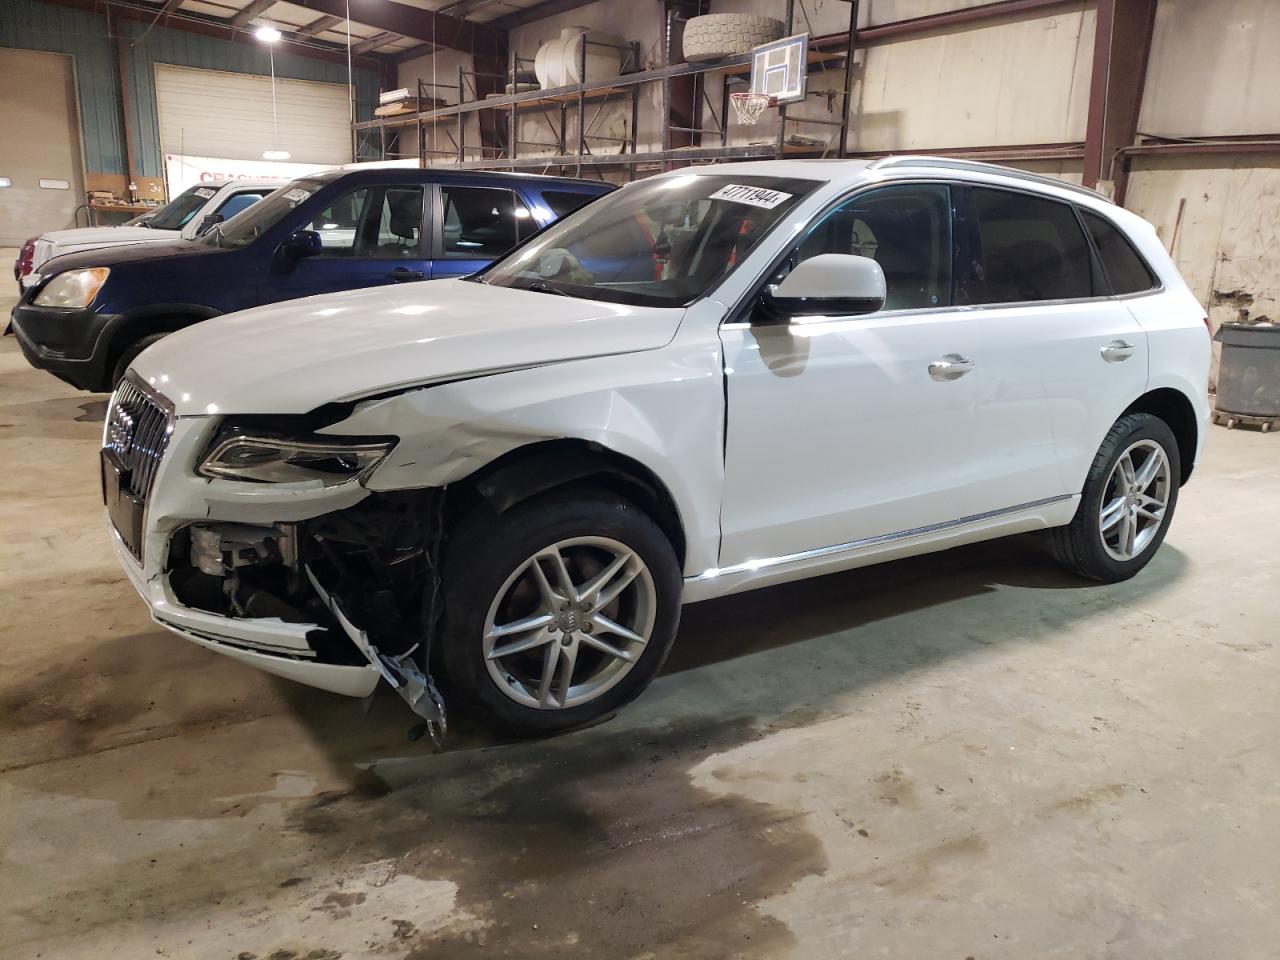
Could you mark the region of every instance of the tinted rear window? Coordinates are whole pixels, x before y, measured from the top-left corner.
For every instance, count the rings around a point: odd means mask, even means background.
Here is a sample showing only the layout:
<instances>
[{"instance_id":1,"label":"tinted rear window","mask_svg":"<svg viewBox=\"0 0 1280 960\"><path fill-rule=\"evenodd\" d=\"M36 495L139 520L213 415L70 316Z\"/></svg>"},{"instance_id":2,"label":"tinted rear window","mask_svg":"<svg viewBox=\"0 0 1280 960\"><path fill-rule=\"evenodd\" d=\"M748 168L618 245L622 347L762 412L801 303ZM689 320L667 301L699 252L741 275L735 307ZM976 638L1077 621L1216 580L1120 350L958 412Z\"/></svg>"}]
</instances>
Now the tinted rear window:
<instances>
[{"instance_id":1,"label":"tinted rear window","mask_svg":"<svg viewBox=\"0 0 1280 960\"><path fill-rule=\"evenodd\" d=\"M1155 276L1121 231L1104 218L1096 214L1082 210L1083 218L1094 242L1104 270L1110 282L1112 292L1117 295L1148 291L1157 285Z\"/></svg>"},{"instance_id":2,"label":"tinted rear window","mask_svg":"<svg viewBox=\"0 0 1280 960\"><path fill-rule=\"evenodd\" d=\"M543 201L558 219L568 215L594 198L595 195L568 191L543 190L541 194Z\"/></svg>"},{"instance_id":3,"label":"tinted rear window","mask_svg":"<svg viewBox=\"0 0 1280 960\"><path fill-rule=\"evenodd\" d=\"M979 278L973 289L970 302L986 304L1024 302L1085 298L1095 295L1089 247L1072 207L1066 203L998 189L974 188L972 192L977 214L981 250Z\"/></svg>"}]
</instances>

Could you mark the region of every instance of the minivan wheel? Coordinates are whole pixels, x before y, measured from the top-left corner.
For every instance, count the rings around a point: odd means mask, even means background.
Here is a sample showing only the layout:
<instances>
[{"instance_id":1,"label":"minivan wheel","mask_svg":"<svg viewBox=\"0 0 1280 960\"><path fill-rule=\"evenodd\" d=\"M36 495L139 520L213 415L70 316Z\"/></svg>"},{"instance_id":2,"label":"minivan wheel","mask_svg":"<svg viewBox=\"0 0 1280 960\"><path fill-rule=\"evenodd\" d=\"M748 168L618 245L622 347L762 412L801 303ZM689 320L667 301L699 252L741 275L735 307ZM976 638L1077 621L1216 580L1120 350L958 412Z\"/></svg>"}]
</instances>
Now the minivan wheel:
<instances>
[{"instance_id":1,"label":"minivan wheel","mask_svg":"<svg viewBox=\"0 0 1280 960\"><path fill-rule=\"evenodd\" d=\"M474 514L454 531L444 573L445 625L441 654L451 689L451 708L476 708L515 733L542 734L582 725L610 713L637 696L657 674L674 639L680 611L681 575L672 546L654 522L630 502L590 492L574 496L552 495L521 504L500 515Z\"/></svg>"},{"instance_id":2,"label":"minivan wheel","mask_svg":"<svg viewBox=\"0 0 1280 960\"><path fill-rule=\"evenodd\" d=\"M148 347L168 335L166 331L152 334L142 337L125 348L114 366L109 389L114 391L124 377L133 361Z\"/></svg>"},{"instance_id":3,"label":"minivan wheel","mask_svg":"<svg viewBox=\"0 0 1280 960\"><path fill-rule=\"evenodd\" d=\"M1137 413L1124 416L1112 427L1096 455L1085 484L1080 504L1070 525L1051 531L1051 546L1056 559L1067 568L1085 577L1105 582L1118 582L1134 576L1151 560L1165 536L1176 505L1181 474L1178 446L1169 426L1151 414Z\"/></svg>"}]
</instances>

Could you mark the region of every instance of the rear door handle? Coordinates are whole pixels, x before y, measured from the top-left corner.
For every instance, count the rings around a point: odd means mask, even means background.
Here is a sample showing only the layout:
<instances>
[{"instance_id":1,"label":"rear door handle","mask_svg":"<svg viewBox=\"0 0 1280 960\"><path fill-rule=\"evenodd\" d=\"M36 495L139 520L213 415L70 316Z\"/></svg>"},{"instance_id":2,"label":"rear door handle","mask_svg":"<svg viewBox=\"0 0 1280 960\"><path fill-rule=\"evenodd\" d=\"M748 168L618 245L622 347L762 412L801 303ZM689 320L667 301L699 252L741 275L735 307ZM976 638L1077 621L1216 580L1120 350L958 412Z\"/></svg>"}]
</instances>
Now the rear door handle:
<instances>
[{"instance_id":1,"label":"rear door handle","mask_svg":"<svg viewBox=\"0 0 1280 960\"><path fill-rule=\"evenodd\" d=\"M958 354L950 353L928 365L928 372L931 378L937 381L943 382L955 380L970 372L974 368L975 362Z\"/></svg>"},{"instance_id":2,"label":"rear door handle","mask_svg":"<svg viewBox=\"0 0 1280 960\"><path fill-rule=\"evenodd\" d=\"M401 282L421 280L425 279L425 273L422 271L417 271L401 266L393 269L386 276L394 282Z\"/></svg>"},{"instance_id":3,"label":"rear door handle","mask_svg":"<svg viewBox=\"0 0 1280 960\"><path fill-rule=\"evenodd\" d=\"M1134 354L1135 346L1122 339L1115 339L1101 349L1101 356L1107 363L1114 363L1124 361Z\"/></svg>"}]
</instances>

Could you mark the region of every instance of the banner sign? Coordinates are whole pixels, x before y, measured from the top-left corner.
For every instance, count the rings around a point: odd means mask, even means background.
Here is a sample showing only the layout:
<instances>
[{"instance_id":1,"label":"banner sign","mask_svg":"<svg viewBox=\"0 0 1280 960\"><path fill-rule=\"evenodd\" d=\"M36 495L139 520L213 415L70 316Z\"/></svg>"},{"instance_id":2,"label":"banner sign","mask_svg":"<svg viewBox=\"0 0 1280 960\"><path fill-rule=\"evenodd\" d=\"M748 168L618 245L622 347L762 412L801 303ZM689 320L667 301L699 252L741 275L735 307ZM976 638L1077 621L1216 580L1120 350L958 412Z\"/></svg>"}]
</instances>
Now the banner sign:
<instances>
[{"instance_id":1,"label":"banner sign","mask_svg":"<svg viewBox=\"0 0 1280 960\"><path fill-rule=\"evenodd\" d=\"M220 185L229 180L252 179L279 180L282 184L301 176L321 170L332 169L332 165L277 161L225 159L165 154L166 179L170 198L192 186L203 185Z\"/></svg>"}]
</instances>

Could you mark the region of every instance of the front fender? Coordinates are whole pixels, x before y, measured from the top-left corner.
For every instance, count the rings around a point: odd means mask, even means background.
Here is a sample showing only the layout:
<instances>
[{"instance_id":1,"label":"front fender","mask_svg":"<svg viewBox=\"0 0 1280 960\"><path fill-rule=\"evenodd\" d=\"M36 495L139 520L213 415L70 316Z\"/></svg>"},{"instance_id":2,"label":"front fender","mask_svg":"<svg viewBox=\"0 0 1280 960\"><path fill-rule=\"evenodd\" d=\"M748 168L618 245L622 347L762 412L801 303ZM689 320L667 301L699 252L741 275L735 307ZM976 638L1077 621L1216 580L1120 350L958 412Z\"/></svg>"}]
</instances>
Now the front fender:
<instances>
[{"instance_id":1,"label":"front fender","mask_svg":"<svg viewBox=\"0 0 1280 960\"><path fill-rule=\"evenodd\" d=\"M424 388L363 404L350 418L322 431L335 434L396 435L401 441L365 483L370 490L385 491L444 486L464 479L507 453L530 444L559 439L585 440L641 463L665 486L678 512L686 540L685 571L699 571L715 565L718 552L720 492L722 488L724 403L723 374L718 340L680 338L658 350L559 363Z\"/></svg>"}]
</instances>

